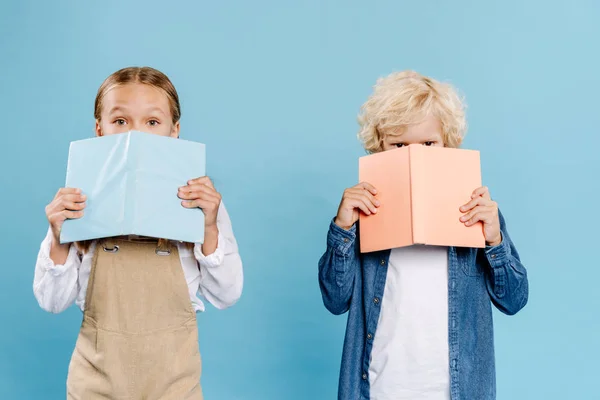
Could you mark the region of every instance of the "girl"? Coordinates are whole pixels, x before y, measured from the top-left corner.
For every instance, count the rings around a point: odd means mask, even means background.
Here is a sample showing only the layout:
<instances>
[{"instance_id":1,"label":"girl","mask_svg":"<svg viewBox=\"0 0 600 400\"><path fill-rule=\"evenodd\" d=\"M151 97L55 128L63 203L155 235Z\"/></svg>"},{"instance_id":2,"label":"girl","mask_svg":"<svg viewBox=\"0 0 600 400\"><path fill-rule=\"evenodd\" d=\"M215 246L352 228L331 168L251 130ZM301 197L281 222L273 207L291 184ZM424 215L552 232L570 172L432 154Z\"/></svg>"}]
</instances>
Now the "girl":
<instances>
[{"instance_id":1,"label":"girl","mask_svg":"<svg viewBox=\"0 0 600 400\"><path fill-rule=\"evenodd\" d=\"M163 240L130 236L70 244L59 244L60 231L65 220L80 218L84 215L86 196L77 188L61 188L45 210L50 226L39 253L35 271L34 292L41 307L50 312L59 313L75 302L83 312L83 322L69 368L67 383L67 398L79 400L102 398L198 400L203 398L200 383L201 365L195 312L205 311L198 293L219 309L231 306L239 299L242 289L242 265L228 214L221 201L221 197L208 177L198 177L190 181L176 193L186 208L200 207L205 215L205 239L203 244L175 243ZM151 67L122 69L109 76L100 87L95 102L96 136L112 135L135 130L163 136L178 137L180 128L180 106L177 92L167 76Z\"/></svg>"},{"instance_id":2,"label":"girl","mask_svg":"<svg viewBox=\"0 0 600 400\"><path fill-rule=\"evenodd\" d=\"M329 228L326 251L319 263L319 279L324 305L335 315L349 311L338 394L340 400L355 399L399 400L404 399L495 399L494 347L491 303L505 314L513 315L524 307L528 299L527 273L507 232L505 222L487 188L476 188L468 202L461 207L461 221L469 226L482 221L487 247L483 249L430 246L414 246L364 254L360 253L357 221L360 213L375 214L381 205L377 197L377 189L365 181L344 191L337 214ZM413 144L453 147L460 146L466 127L463 105L452 87L412 72L400 72L379 80L372 95L362 108L359 136L369 154Z\"/></svg>"}]
</instances>

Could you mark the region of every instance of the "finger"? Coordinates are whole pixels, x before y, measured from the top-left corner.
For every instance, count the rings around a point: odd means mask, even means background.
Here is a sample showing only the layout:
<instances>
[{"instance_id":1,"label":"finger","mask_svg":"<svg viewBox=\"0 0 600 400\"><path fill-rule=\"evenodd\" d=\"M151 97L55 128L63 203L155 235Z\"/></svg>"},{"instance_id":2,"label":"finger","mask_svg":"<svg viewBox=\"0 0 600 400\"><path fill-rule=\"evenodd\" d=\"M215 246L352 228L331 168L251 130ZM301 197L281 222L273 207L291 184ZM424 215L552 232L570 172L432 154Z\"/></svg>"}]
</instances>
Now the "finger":
<instances>
[{"instance_id":1,"label":"finger","mask_svg":"<svg viewBox=\"0 0 600 400\"><path fill-rule=\"evenodd\" d=\"M182 206L186 208L199 208L203 210L204 211L216 210L216 206L213 202L200 199L196 199L192 200L185 200L181 202Z\"/></svg>"},{"instance_id":2,"label":"finger","mask_svg":"<svg viewBox=\"0 0 600 400\"><path fill-rule=\"evenodd\" d=\"M56 223L64 221L65 217L66 218L64 214L64 209L63 211L57 212L53 212L49 214L48 215L48 219L51 224L56 224Z\"/></svg>"},{"instance_id":3,"label":"finger","mask_svg":"<svg viewBox=\"0 0 600 400\"><path fill-rule=\"evenodd\" d=\"M360 209L364 214L369 215L376 213L376 211L374 212L369 208L365 202L359 199L352 199L351 207L352 205L353 209Z\"/></svg>"},{"instance_id":4,"label":"finger","mask_svg":"<svg viewBox=\"0 0 600 400\"><path fill-rule=\"evenodd\" d=\"M218 208L221 200L218 198L212 197L205 194L201 194L197 196L192 195L190 198L184 199L182 197L182 200L188 202L192 202L196 200L198 200L208 204L212 204L214 208Z\"/></svg>"},{"instance_id":5,"label":"finger","mask_svg":"<svg viewBox=\"0 0 600 400\"><path fill-rule=\"evenodd\" d=\"M484 212L480 212L478 213L477 213L470 219L464 224L467 226L471 226L479 222L488 223L490 222L489 214Z\"/></svg>"},{"instance_id":6,"label":"finger","mask_svg":"<svg viewBox=\"0 0 600 400\"><path fill-rule=\"evenodd\" d=\"M369 197L364 192L360 194L351 194L349 198L350 199L352 200L352 204L356 207L355 203L356 204L364 204L370 212L371 213L377 213L377 208L373 203Z\"/></svg>"},{"instance_id":7,"label":"finger","mask_svg":"<svg viewBox=\"0 0 600 400\"><path fill-rule=\"evenodd\" d=\"M47 215L53 215L61 212L66 209L65 208L63 199L60 197L54 200L47 206L46 211Z\"/></svg>"},{"instance_id":8,"label":"finger","mask_svg":"<svg viewBox=\"0 0 600 400\"><path fill-rule=\"evenodd\" d=\"M56 199L62 195L75 194L80 194L81 192L81 190L77 188L60 188L57 192L54 198Z\"/></svg>"},{"instance_id":9,"label":"finger","mask_svg":"<svg viewBox=\"0 0 600 400\"><path fill-rule=\"evenodd\" d=\"M189 185L179 188L179 191L183 192L200 191L198 190L206 191L206 192L218 194L218 193L214 188L214 187L209 186L206 184L191 184L193 185Z\"/></svg>"},{"instance_id":10,"label":"finger","mask_svg":"<svg viewBox=\"0 0 600 400\"><path fill-rule=\"evenodd\" d=\"M467 203L460 207L460 211L462 212L466 212L481 204L481 203L484 199L478 196L478 197L473 198Z\"/></svg>"},{"instance_id":11,"label":"finger","mask_svg":"<svg viewBox=\"0 0 600 400\"><path fill-rule=\"evenodd\" d=\"M493 214L488 210L484 209L480 209L479 211L473 213L470 218L466 221L465 220L465 225L468 226L474 225L475 223L480 222L487 223L487 224L491 223Z\"/></svg>"},{"instance_id":12,"label":"finger","mask_svg":"<svg viewBox=\"0 0 600 400\"><path fill-rule=\"evenodd\" d=\"M492 198L490 196L488 187L484 186L479 188L478 188L472 193L471 198L479 197L483 197L488 199Z\"/></svg>"},{"instance_id":13,"label":"finger","mask_svg":"<svg viewBox=\"0 0 600 400\"><path fill-rule=\"evenodd\" d=\"M360 196L366 196L370 199L371 203L375 205L378 208L381 204L379 200L375 198L375 196L368 191L364 189L360 188L349 188L347 194L355 197Z\"/></svg>"},{"instance_id":14,"label":"finger","mask_svg":"<svg viewBox=\"0 0 600 400\"><path fill-rule=\"evenodd\" d=\"M82 202L77 203L73 202L70 202L66 201L68 202L63 202L62 206L64 210L75 211L79 211L85 209L86 205L86 203Z\"/></svg>"},{"instance_id":15,"label":"finger","mask_svg":"<svg viewBox=\"0 0 600 400\"><path fill-rule=\"evenodd\" d=\"M83 217L84 213L83 211L76 211L64 210L63 212L62 210L63 219L78 219L82 217Z\"/></svg>"},{"instance_id":16,"label":"finger","mask_svg":"<svg viewBox=\"0 0 600 400\"><path fill-rule=\"evenodd\" d=\"M353 188L360 188L364 189L368 191L373 195L376 195L377 193L377 189L372 185L367 182L362 182L357 185Z\"/></svg>"},{"instance_id":17,"label":"finger","mask_svg":"<svg viewBox=\"0 0 600 400\"><path fill-rule=\"evenodd\" d=\"M77 194L66 194L68 195L64 195L59 198L60 202L60 204L65 204L66 202L75 203L79 203L83 202L87 199L87 195Z\"/></svg>"},{"instance_id":18,"label":"finger","mask_svg":"<svg viewBox=\"0 0 600 400\"><path fill-rule=\"evenodd\" d=\"M188 200L201 199L215 202L217 205L221 201L221 197L215 192L209 192L201 190L196 191L186 192L179 192L178 197L184 200Z\"/></svg>"},{"instance_id":19,"label":"finger","mask_svg":"<svg viewBox=\"0 0 600 400\"><path fill-rule=\"evenodd\" d=\"M192 179L187 182L187 185L202 184L206 185L210 187L214 188L214 186L211 180L208 176L204 176L198 178Z\"/></svg>"},{"instance_id":20,"label":"finger","mask_svg":"<svg viewBox=\"0 0 600 400\"><path fill-rule=\"evenodd\" d=\"M486 207L478 205L462 216L460 217L460 221L465 222L472 218L474 215L482 211L487 211L487 207Z\"/></svg>"}]
</instances>

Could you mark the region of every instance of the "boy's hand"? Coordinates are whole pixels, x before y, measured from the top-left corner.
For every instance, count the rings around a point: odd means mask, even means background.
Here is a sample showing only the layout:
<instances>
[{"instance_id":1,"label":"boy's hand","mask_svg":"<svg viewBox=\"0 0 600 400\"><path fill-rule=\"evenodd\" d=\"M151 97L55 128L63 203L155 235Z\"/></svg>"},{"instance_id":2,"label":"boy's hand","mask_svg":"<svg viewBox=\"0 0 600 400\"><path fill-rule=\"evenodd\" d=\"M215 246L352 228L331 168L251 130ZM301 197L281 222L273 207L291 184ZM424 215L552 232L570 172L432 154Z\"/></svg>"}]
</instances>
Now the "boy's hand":
<instances>
[{"instance_id":1,"label":"boy's hand","mask_svg":"<svg viewBox=\"0 0 600 400\"><path fill-rule=\"evenodd\" d=\"M46 206L45 211L53 234L54 244L60 243L60 234L63 224L66 219L78 219L82 217L84 213L86 196L82 194L80 189L70 188L60 188L52 202Z\"/></svg>"},{"instance_id":2,"label":"boy's hand","mask_svg":"<svg viewBox=\"0 0 600 400\"><path fill-rule=\"evenodd\" d=\"M480 221L483 222L483 229L484 235L487 245L492 246L496 246L500 244L502 240L497 203L491 199L489 191L487 187L480 187L474 191L469 202L461 207L460 211L465 213L459 220L467 226L471 226Z\"/></svg>"},{"instance_id":3,"label":"boy's hand","mask_svg":"<svg viewBox=\"0 0 600 400\"><path fill-rule=\"evenodd\" d=\"M343 229L348 230L358 221L360 212L361 211L368 215L377 213L377 209L380 205L380 203L375 197L377 191L371 184L364 182L345 190L339 207L337 215L334 221L336 225Z\"/></svg>"},{"instance_id":4,"label":"boy's hand","mask_svg":"<svg viewBox=\"0 0 600 400\"><path fill-rule=\"evenodd\" d=\"M178 197L185 201L182 201L182 205L187 208L201 208L205 216L205 228L216 228L218 210L221 202L221 196L215 189L212 182L208 177L204 176L199 178L190 180L186 186L179 188Z\"/></svg>"}]
</instances>

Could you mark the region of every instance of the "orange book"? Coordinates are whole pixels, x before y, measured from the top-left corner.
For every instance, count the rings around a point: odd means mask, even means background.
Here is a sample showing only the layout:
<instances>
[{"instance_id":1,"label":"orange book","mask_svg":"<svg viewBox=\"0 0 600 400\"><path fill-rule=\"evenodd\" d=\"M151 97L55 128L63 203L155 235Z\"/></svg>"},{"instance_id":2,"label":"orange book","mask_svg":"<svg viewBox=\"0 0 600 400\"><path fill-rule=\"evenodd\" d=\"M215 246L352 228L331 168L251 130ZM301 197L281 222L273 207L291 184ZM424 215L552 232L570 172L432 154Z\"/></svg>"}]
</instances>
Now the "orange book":
<instances>
[{"instance_id":1,"label":"orange book","mask_svg":"<svg viewBox=\"0 0 600 400\"><path fill-rule=\"evenodd\" d=\"M411 145L362 157L359 160L359 180L373 185L378 190L377 197L381 204L376 214L368 216L361 212L360 219L360 246L363 253L419 244L479 248L486 247L481 223L467 227L458 219L464 214L458 209L470 200L472 192L482 185L481 179L480 156L479 151Z\"/></svg>"}]
</instances>

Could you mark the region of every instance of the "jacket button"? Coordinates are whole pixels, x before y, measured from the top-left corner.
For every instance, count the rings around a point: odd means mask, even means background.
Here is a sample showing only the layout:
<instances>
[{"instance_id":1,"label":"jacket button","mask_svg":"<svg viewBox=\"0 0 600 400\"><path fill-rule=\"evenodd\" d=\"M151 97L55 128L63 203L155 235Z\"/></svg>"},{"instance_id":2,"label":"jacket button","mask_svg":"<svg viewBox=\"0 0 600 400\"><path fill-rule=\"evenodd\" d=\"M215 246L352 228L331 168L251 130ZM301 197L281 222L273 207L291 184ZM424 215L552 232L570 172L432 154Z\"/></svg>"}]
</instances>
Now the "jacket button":
<instances>
[{"instance_id":1,"label":"jacket button","mask_svg":"<svg viewBox=\"0 0 600 400\"><path fill-rule=\"evenodd\" d=\"M345 238L343 239L344 243L348 243L349 241L349 239L347 238Z\"/></svg>"},{"instance_id":2,"label":"jacket button","mask_svg":"<svg viewBox=\"0 0 600 400\"><path fill-rule=\"evenodd\" d=\"M367 339L371 340L372 338L372 334L370 333L367 334Z\"/></svg>"},{"instance_id":3,"label":"jacket button","mask_svg":"<svg viewBox=\"0 0 600 400\"><path fill-rule=\"evenodd\" d=\"M375 297L373 301L374 301L375 304L379 304L379 300L380 301L378 297Z\"/></svg>"},{"instance_id":4,"label":"jacket button","mask_svg":"<svg viewBox=\"0 0 600 400\"><path fill-rule=\"evenodd\" d=\"M363 380L367 380L367 374L365 373L363 373L362 378Z\"/></svg>"},{"instance_id":5,"label":"jacket button","mask_svg":"<svg viewBox=\"0 0 600 400\"><path fill-rule=\"evenodd\" d=\"M385 260L382 259L380 262L380 263L383 267L386 263Z\"/></svg>"},{"instance_id":6,"label":"jacket button","mask_svg":"<svg viewBox=\"0 0 600 400\"><path fill-rule=\"evenodd\" d=\"M496 254L492 254L491 257L492 259L496 258Z\"/></svg>"}]
</instances>

